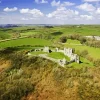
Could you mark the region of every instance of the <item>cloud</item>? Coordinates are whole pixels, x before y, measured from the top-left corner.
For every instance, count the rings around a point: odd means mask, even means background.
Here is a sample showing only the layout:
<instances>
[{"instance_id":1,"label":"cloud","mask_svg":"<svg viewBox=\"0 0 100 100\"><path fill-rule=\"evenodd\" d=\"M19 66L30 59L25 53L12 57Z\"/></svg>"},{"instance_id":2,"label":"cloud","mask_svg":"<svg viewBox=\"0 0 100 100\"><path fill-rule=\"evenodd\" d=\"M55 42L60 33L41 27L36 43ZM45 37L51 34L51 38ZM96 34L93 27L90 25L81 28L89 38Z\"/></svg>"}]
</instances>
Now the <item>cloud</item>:
<instances>
[{"instance_id":1,"label":"cloud","mask_svg":"<svg viewBox=\"0 0 100 100\"><path fill-rule=\"evenodd\" d=\"M35 0L35 3L39 3L39 0Z\"/></svg>"},{"instance_id":2,"label":"cloud","mask_svg":"<svg viewBox=\"0 0 100 100\"><path fill-rule=\"evenodd\" d=\"M5 7L7 8L4 8L5 13L6 12L10 12L17 11L19 9L17 7L11 8Z\"/></svg>"},{"instance_id":3,"label":"cloud","mask_svg":"<svg viewBox=\"0 0 100 100\"><path fill-rule=\"evenodd\" d=\"M85 4L82 4L76 7L76 8L86 11L95 11L96 8L91 4L87 3L83 3Z\"/></svg>"},{"instance_id":4,"label":"cloud","mask_svg":"<svg viewBox=\"0 0 100 100\"><path fill-rule=\"evenodd\" d=\"M51 3L52 6L59 6L60 5L60 1L56 2L57 1L53 0Z\"/></svg>"},{"instance_id":5,"label":"cloud","mask_svg":"<svg viewBox=\"0 0 100 100\"><path fill-rule=\"evenodd\" d=\"M75 3L69 2L65 2L60 5L62 6L71 6L75 5Z\"/></svg>"},{"instance_id":6,"label":"cloud","mask_svg":"<svg viewBox=\"0 0 100 100\"><path fill-rule=\"evenodd\" d=\"M48 1L44 0L42 0L41 3L48 3Z\"/></svg>"},{"instance_id":7,"label":"cloud","mask_svg":"<svg viewBox=\"0 0 100 100\"><path fill-rule=\"evenodd\" d=\"M35 3L39 4L42 3L48 3L48 1L46 0L35 0Z\"/></svg>"},{"instance_id":8,"label":"cloud","mask_svg":"<svg viewBox=\"0 0 100 100\"><path fill-rule=\"evenodd\" d=\"M26 8L28 9L22 9L21 8L20 13L25 14L30 14L34 16L32 17L43 17L44 15L40 10L36 9L30 9Z\"/></svg>"},{"instance_id":9,"label":"cloud","mask_svg":"<svg viewBox=\"0 0 100 100\"><path fill-rule=\"evenodd\" d=\"M26 21L30 19L26 18L21 18L21 20L22 20Z\"/></svg>"},{"instance_id":10,"label":"cloud","mask_svg":"<svg viewBox=\"0 0 100 100\"><path fill-rule=\"evenodd\" d=\"M75 10L67 9L64 7L59 7L61 8L57 8L57 10L52 12L52 13L47 14L48 19L49 18L52 18L64 20L70 18L72 18L78 15L79 13L79 12Z\"/></svg>"},{"instance_id":11,"label":"cloud","mask_svg":"<svg viewBox=\"0 0 100 100\"><path fill-rule=\"evenodd\" d=\"M96 13L96 14L100 14L100 8L97 8Z\"/></svg>"},{"instance_id":12,"label":"cloud","mask_svg":"<svg viewBox=\"0 0 100 100\"><path fill-rule=\"evenodd\" d=\"M0 4L1 3L3 2L0 0Z\"/></svg>"},{"instance_id":13,"label":"cloud","mask_svg":"<svg viewBox=\"0 0 100 100\"><path fill-rule=\"evenodd\" d=\"M87 20L92 20L93 18L93 16L89 15L80 15L81 18Z\"/></svg>"},{"instance_id":14,"label":"cloud","mask_svg":"<svg viewBox=\"0 0 100 100\"><path fill-rule=\"evenodd\" d=\"M100 0L82 0L85 2L99 2Z\"/></svg>"},{"instance_id":15,"label":"cloud","mask_svg":"<svg viewBox=\"0 0 100 100\"><path fill-rule=\"evenodd\" d=\"M61 3L60 0L59 1L53 0L51 3L52 6L65 6L63 7L67 6L71 6L75 5L75 3L69 2L65 2Z\"/></svg>"}]
</instances>

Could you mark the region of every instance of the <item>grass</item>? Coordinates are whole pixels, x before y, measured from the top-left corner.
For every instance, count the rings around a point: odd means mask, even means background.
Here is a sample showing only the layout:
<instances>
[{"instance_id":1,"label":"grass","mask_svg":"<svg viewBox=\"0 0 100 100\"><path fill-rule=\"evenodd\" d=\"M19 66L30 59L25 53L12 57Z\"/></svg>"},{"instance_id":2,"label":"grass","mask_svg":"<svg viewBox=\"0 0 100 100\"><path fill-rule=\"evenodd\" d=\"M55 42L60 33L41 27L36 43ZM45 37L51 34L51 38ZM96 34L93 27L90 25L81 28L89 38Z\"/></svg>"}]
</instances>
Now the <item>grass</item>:
<instances>
[{"instance_id":1,"label":"grass","mask_svg":"<svg viewBox=\"0 0 100 100\"><path fill-rule=\"evenodd\" d=\"M0 30L0 40L10 38L10 34L9 34L6 32L4 32Z\"/></svg>"},{"instance_id":2,"label":"grass","mask_svg":"<svg viewBox=\"0 0 100 100\"><path fill-rule=\"evenodd\" d=\"M62 59L65 58L68 62L69 60L69 58L62 53L58 52L52 52L48 54L48 56L56 59Z\"/></svg>"},{"instance_id":3,"label":"grass","mask_svg":"<svg viewBox=\"0 0 100 100\"><path fill-rule=\"evenodd\" d=\"M68 65L66 66L76 68L80 69L78 68L90 67L94 67L93 63L84 58L80 57L80 62L81 60L80 64L79 64L75 62Z\"/></svg>"},{"instance_id":4,"label":"grass","mask_svg":"<svg viewBox=\"0 0 100 100\"><path fill-rule=\"evenodd\" d=\"M36 55L43 54L48 54L46 52L38 51L34 52L31 52L32 55Z\"/></svg>"},{"instance_id":5,"label":"grass","mask_svg":"<svg viewBox=\"0 0 100 100\"><path fill-rule=\"evenodd\" d=\"M67 42L68 44L72 43L70 44L81 44L80 41L76 40L74 40L68 39Z\"/></svg>"},{"instance_id":6,"label":"grass","mask_svg":"<svg viewBox=\"0 0 100 100\"><path fill-rule=\"evenodd\" d=\"M38 33L42 34L46 33L44 34L49 34L56 37L54 38L56 39L61 36L63 35L74 34L79 34L84 36L93 35L98 35L99 37L100 33L100 25L82 25L79 29L78 27L74 25L69 25L71 26L67 25L65 26L55 26L52 28L47 28L36 26L24 26L20 27L8 28L2 28L4 29L0 28L0 33L3 33L4 34L4 36L6 36L6 34L11 35L14 35L11 33L15 33L13 32L17 33L17 32L21 34L22 37L25 36L36 34L40 34ZM35 30L26 30L30 28L35 28ZM24 32L20 33L22 32L20 31L26 31ZM12 36L8 37L10 38ZM63 34L58 34L61 33ZM55 34L56 32L56 36ZM5 34L4 33L7 33Z\"/></svg>"},{"instance_id":7,"label":"grass","mask_svg":"<svg viewBox=\"0 0 100 100\"><path fill-rule=\"evenodd\" d=\"M100 48L96 48L83 45L75 45L65 44L66 47L75 48L76 52L77 50L80 51L87 50L90 56L96 59L99 59L100 57Z\"/></svg>"},{"instance_id":8,"label":"grass","mask_svg":"<svg viewBox=\"0 0 100 100\"><path fill-rule=\"evenodd\" d=\"M65 35L70 34L79 34L84 36L93 35L100 35L100 25L83 25L85 26L81 26L79 29L77 26L64 26L60 27L62 26L54 27L55 32L56 31L59 31L64 33Z\"/></svg>"},{"instance_id":9,"label":"grass","mask_svg":"<svg viewBox=\"0 0 100 100\"><path fill-rule=\"evenodd\" d=\"M3 42L1 42L0 45L1 48L10 47L21 46L25 45L29 45L34 46L35 45L46 46L50 46L52 44L51 41L48 41L43 39L29 38L25 38L23 39L14 40Z\"/></svg>"}]
</instances>

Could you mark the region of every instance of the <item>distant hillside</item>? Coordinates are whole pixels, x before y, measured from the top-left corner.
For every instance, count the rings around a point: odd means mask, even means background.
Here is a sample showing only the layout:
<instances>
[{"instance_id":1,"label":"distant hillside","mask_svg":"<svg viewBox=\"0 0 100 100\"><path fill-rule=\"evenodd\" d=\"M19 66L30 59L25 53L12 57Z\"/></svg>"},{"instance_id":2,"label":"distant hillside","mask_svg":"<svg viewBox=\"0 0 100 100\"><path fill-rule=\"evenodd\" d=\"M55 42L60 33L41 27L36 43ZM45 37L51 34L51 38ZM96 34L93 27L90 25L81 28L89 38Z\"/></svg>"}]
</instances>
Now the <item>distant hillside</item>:
<instances>
[{"instance_id":1,"label":"distant hillside","mask_svg":"<svg viewBox=\"0 0 100 100\"><path fill-rule=\"evenodd\" d=\"M11 49L5 49L0 51L0 57L1 55L0 62L2 62L0 65L0 100L100 100L100 67L94 68L89 68L85 67L81 69L68 68L64 68L59 66L51 61L42 58L34 57L29 57L26 55L26 51L20 52L14 52L17 50Z\"/></svg>"}]
</instances>

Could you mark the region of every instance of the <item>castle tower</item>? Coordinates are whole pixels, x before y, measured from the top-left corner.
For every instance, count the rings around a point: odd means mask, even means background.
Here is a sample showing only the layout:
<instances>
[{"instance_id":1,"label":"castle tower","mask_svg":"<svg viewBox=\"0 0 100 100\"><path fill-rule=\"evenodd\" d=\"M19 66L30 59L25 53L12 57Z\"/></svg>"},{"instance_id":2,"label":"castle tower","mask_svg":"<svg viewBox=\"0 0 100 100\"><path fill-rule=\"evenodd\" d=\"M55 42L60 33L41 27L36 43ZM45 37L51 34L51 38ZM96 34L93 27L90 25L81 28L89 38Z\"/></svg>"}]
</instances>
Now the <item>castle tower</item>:
<instances>
[{"instance_id":1,"label":"castle tower","mask_svg":"<svg viewBox=\"0 0 100 100\"><path fill-rule=\"evenodd\" d=\"M49 47L44 47L43 51L46 52L50 53L49 52Z\"/></svg>"},{"instance_id":2,"label":"castle tower","mask_svg":"<svg viewBox=\"0 0 100 100\"><path fill-rule=\"evenodd\" d=\"M55 51L58 52L59 50L57 47Z\"/></svg>"}]
</instances>

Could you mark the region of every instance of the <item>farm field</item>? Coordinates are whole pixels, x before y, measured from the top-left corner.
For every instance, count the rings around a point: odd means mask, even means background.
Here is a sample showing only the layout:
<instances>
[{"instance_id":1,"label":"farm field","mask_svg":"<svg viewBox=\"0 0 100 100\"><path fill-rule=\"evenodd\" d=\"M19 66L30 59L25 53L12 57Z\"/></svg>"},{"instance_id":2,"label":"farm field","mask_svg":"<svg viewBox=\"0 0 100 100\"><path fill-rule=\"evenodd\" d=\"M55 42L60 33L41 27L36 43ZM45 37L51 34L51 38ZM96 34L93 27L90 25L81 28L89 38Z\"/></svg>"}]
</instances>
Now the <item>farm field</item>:
<instances>
[{"instance_id":1,"label":"farm field","mask_svg":"<svg viewBox=\"0 0 100 100\"><path fill-rule=\"evenodd\" d=\"M90 56L96 59L100 59L100 48L96 48L82 45L77 45L69 44L65 44L66 47L75 48L76 51L80 51L81 52L83 50L87 50Z\"/></svg>"},{"instance_id":2,"label":"farm field","mask_svg":"<svg viewBox=\"0 0 100 100\"><path fill-rule=\"evenodd\" d=\"M49 28L36 26L25 26L21 27L7 28L5 29L6 28L1 29L3 28L0 28L0 39L12 38L14 34L17 35L15 34L20 34L21 37L26 36L28 36L36 34L48 34L54 36L56 38L57 38L64 35L73 34L79 34L84 36L88 36L95 35L100 36L100 25L82 25L78 27L76 26L78 25L67 25L65 26L53 26L53 28ZM56 32L59 33L59 32L62 34L52 34Z\"/></svg>"},{"instance_id":3,"label":"farm field","mask_svg":"<svg viewBox=\"0 0 100 100\"><path fill-rule=\"evenodd\" d=\"M12 40L4 42L1 42L0 44L0 48L13 47L20 46L29 45L34 46L35 45L46 46L50 46L51 45L51 41L48 41L43 39L29 38L24 38L22 39Z\"/></svg>"}]
</instances>

